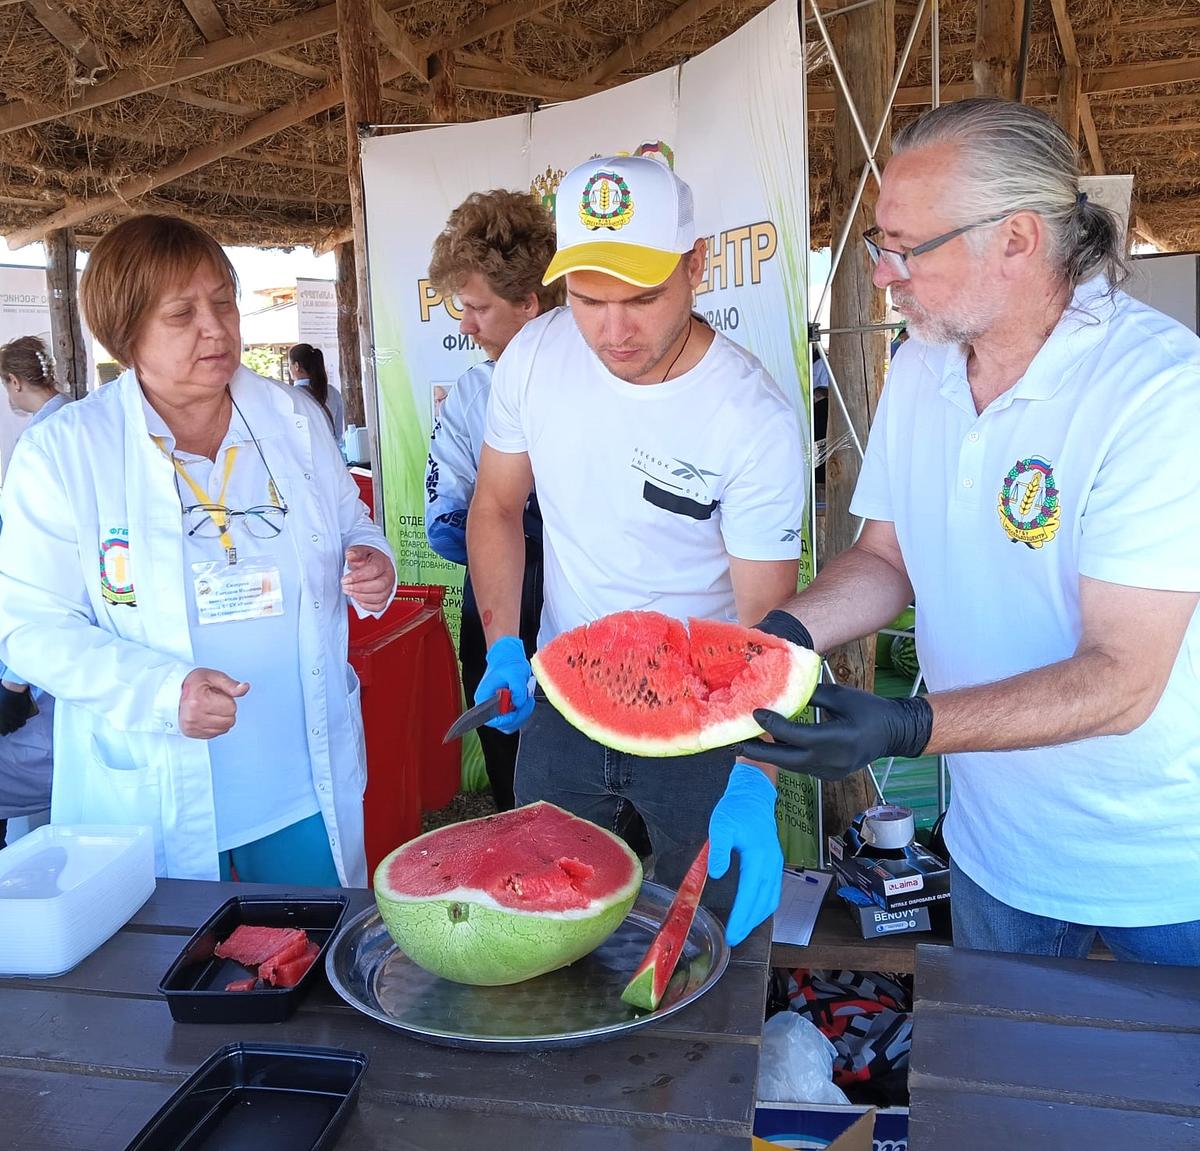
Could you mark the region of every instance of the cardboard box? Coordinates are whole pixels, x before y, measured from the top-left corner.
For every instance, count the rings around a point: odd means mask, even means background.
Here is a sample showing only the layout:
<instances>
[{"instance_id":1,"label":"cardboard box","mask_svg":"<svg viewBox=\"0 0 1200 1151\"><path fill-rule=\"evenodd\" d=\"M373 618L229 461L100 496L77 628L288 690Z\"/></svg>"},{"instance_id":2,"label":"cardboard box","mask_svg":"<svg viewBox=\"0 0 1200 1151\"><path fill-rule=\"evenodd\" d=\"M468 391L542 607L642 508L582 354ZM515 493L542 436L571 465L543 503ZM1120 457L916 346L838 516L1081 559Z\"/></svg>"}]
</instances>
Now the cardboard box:
<instances>
[{"instance_id":1,"label":"cardboard box","mask_svg":"<svg viewBox=\"0 0 1200 1151\"><path fill-rule=\"evenodd\" d=\"M925 906L895 911L889 911L874 905L864 907L847 904L848 911L858 922L863 938L874 938L891 935L905 934L915 931L931 931L929 908Z\"/></svg>"},{"instance_id":2,"label":"cardboard box","mask_svg":"<svg viewBox=\"0 0 1200 1151\"><path fill-rule=\"evenodd\" d=\"M864 892L879 907L888 911L907 910L950 899L950 872L948 864L914 841L904 848L890 853L877 852L849 832L841 836L829 836L828 843L830 861L841 885L855 887Z\"/></svg>"},{"instance_id":3,"label":"cardboard box","mask_svg":"<svg viewBox=\"0 0 1200 1151\"><path fill-rule=\"evenodd\" d=\"M765 1144L771 1151L781 1148L797 1151L815 1149L829 1151L905 1151L908 1147L908 1108L873 1109L868 1107L786 1103L765 1101L756 1106L754 1127L755 1147Z\"/></svg>"}]
</instances>

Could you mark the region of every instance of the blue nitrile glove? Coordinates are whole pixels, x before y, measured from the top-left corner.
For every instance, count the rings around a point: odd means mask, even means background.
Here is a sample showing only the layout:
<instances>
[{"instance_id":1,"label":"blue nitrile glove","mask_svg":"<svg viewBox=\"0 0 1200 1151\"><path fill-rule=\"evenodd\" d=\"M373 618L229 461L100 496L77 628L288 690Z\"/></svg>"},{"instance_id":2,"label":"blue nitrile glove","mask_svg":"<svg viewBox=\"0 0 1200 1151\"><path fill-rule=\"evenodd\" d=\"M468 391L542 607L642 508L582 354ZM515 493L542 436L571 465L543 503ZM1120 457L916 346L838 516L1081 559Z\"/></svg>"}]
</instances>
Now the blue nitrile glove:
<instances>
[{"instance_id":1,"label":"blue nitrile glove","mask_svg":"<svg viewBox=\"0 0 1200 1151\"><path fill-rule=\"evenodd\" d=\"M487 725L507 734L515 733L530 717L534 708L534 700L531 689L532 671L522 641L514 636L505 636L495 642L487 652L486 670L475 692L475 703L483 702L504 687L511 692L512 711L491 720Z\"/></svg>"},{"instance_id":2,"label":"blue nitrile glove","mask_svg":"<svg viewBox=\"0 0 1200 1151\"><path fill-rule=\"evenodd\" d=\"M427 539L432 550L441 557L453 563L467 565L466 527L467 509L457 509L439 516L427 524Z\"/></svg>"},{"instance_id":3,"label":"blue nitrile glove","mask_svg":"<svg viewBox=\"0 0 1200 1151\"><path fill-rule=\"evenodd\" d=\"M709 827L709 877L719 880L729 869L731 850L738 851L740 865L737 892L725 930L729 946L736 946L777 909L780 900L784 860L779 842L775 811L776 787L761 770L748 764L734 763L725 792L712 812Z\"/></svg>"}]
</instances>

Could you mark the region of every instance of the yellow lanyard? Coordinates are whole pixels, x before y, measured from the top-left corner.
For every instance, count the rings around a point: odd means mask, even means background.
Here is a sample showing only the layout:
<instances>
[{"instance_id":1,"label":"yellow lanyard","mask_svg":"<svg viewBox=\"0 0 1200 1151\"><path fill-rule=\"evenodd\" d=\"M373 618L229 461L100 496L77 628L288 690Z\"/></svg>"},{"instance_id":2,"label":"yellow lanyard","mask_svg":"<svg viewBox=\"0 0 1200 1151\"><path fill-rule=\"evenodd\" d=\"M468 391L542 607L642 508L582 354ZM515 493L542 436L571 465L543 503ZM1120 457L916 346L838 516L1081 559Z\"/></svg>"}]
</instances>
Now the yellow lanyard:
<instances>
[{"instance_id":1,"label":"yellow lanyard","mask_svg":"<svg viewBox=\"0 0 1200 1151\"><path fill-rule=\"evenodd\" d=\"M219 531L219 537L229 563L236 564L237 554L229 529L229 516L224 509L228 485L234 468L238 447L233 445L226 449L222 486L217 501L222 510L215 510L209 513ZM207 492L193 479L175 455L167 450L162 436L152 437L162 453L170 460L179 476L186 482L199 504L208 507L212 506Z\"/></svg>"}]
</instances>

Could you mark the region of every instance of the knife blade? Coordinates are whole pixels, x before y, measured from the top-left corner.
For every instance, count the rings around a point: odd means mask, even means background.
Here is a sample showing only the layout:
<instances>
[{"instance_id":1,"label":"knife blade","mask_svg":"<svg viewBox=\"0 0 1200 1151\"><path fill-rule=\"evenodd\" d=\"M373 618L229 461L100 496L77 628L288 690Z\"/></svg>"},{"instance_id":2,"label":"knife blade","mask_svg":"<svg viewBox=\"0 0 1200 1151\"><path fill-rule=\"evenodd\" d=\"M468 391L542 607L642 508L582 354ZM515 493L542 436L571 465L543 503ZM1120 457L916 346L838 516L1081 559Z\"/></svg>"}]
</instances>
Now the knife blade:
<instances>
[{"instance_id":1,"label":"knife blade","mask_svg":"<svg viewBox=\"0 0 1200 1151\"><path fill-rule=\"evenodd\" d=\"M511 691L506 688L501 688L491 696L463 712L452 724L443 738L443 744L448 743L485 724L497 716L506 714L513 709L511 699Z\"/></svg>"}]
</instances>

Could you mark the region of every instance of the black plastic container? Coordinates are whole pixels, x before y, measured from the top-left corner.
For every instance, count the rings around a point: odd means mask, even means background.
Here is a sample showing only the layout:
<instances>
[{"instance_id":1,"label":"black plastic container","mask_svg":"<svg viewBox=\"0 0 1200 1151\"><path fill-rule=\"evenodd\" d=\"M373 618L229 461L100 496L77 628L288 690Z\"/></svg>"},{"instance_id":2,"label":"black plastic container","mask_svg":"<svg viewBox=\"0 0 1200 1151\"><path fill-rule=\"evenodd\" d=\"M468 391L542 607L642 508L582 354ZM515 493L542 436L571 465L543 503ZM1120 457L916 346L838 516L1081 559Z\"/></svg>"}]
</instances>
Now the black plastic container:
<instances>
[{"instance_id":1,"label":"black plastic container","mask_svg":"<svg viewBox=\"0 0 1200 1151\"><path fill-rule=\"evenodd\" d=\"M338 1049L260 1044L235 1044L219 1049L183 1084L125 1149L129 1151L279 1151L321 1151L332 1146L356 1099L368 1060L366 1054Z\"/></svg>"},{"instance_id":2,"label":"black plastic container","mask_svg":"<svg viewBox=\"0 0 1200 1151\"><path fill-rule=\"evenodd\" d=\"M252 1023L279 1022L290 1016L323 967L328 944L336 933L348 902L345 895L315 898L234 897L226 902L191 938L161 980L159 990L167 1000L173 1020L184 1023ZM293 988L269 987L246 991L225 991L227 983L256 974L254 970L215 955L214 948L240 925L304 929L321 950L297 984Z\"/></svg>"}]
</instances>

